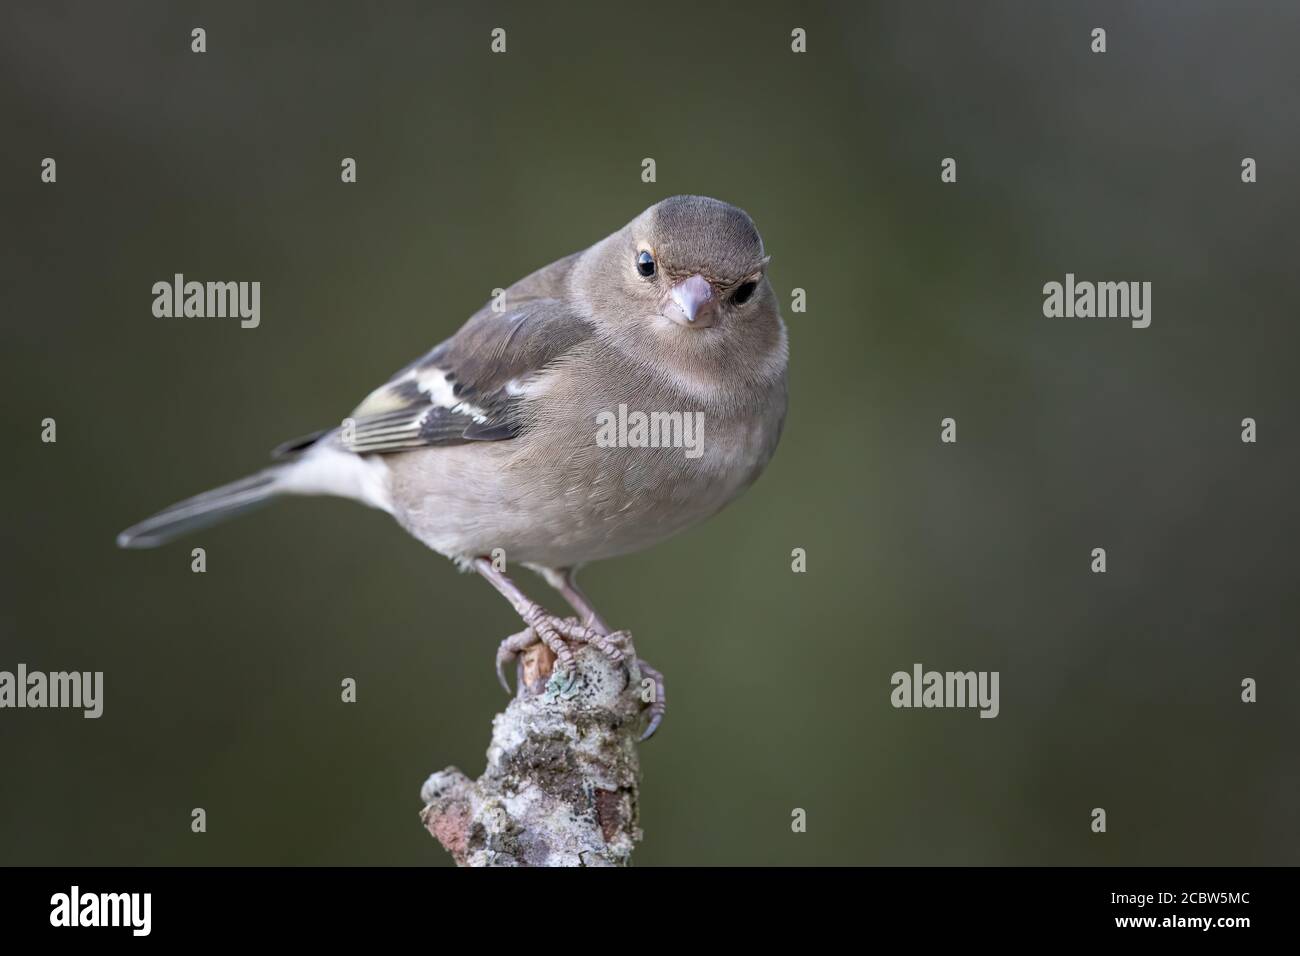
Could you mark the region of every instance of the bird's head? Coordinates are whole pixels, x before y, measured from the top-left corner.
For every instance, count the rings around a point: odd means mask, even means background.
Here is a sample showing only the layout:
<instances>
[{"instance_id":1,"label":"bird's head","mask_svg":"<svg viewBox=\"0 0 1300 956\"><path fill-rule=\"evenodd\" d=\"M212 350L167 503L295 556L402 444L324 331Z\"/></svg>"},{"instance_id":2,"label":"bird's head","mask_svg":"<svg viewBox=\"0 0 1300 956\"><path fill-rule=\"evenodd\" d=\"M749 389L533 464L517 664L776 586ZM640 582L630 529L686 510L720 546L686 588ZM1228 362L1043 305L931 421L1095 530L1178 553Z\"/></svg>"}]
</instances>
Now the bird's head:
<instances>
[{"instance_id":1,"label":"bird's head","mask_svg":"<svg viewBox=\"0 0 1300 956\"><path fill-rule=\"evenodd\" d=\"M752 374L785 361L785 336L776 296L767 278L768 257L761 237L748 213L727 203L701 196L673 196L648 208L629 224L589 250L574 272L577 283L597 322L608 329L615 341L626 341L636 353L652 356L667 369L705 379L722 374Z\"/></svg>"},{"instance_id":2,"label":"bird's head","mask_svg":"<svg viewBox=\"0 0 1300 956\"><path fill-rule=\"evenodd\" d=\"M722 201L704 197L675 196L653 205L626 228L624 285L630 298L687 331L709 329L727 322L743 322L754 313L761 312L773 294L765 273L768 260L761 237L747 213Z\"/></svg>"}]
</instances>

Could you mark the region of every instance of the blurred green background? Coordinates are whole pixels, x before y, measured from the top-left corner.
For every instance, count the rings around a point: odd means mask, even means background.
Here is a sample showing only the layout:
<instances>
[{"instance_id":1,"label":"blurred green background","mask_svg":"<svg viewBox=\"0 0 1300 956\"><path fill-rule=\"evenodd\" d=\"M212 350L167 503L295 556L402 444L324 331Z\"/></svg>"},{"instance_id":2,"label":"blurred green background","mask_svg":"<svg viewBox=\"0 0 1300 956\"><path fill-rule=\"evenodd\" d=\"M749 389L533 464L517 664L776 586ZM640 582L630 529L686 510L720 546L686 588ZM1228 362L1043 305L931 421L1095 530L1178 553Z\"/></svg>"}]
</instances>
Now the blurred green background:
<instances>
[{"instance_id":1,"label":"blurred green background","mask_svg":"<svg viewBox=\"0 0 1300 956\"><path fill-rule=\"evenodd\" d=\"M376 384L449 334L499 286L605 235L666 194L703 192L745 207L764 233L791 337L791 410L782 444L765 478L718 518L647 553L588 568L583 581L597 604L667 676L671 706L660 736L643 748L641 864L1299 863L1296 447L1297 7L1270 3L515 4L439 10L430 4L84 3L7 4L0 16L3 222L4 528L0 668L104 670L106 714L0 710L0 862L78 864L450 864L417 821L421 781L450 763L478 775L492 717L506 702L491 673L495 643L519 625L498 595L404 535L389 518L343 501L298 499L154 552L118 552L115 533L174 500L257 469L277 442L338 420ZM912 666L1001 671L1001 715L891 709L889 675ZM151 285L179 271L189 278L262 281L262 324L153 318ZM1153 324L1043 318L1041 286L1069 271L1083 279L1152 281ZM338 182L343 156L358 159L359 183ZM1089 573L1091 548L1107 548L1109 573ZM940 184L940 160L958 159L958 184ZM957 418L958 444L939 444L943 417ZM1259 421L1258 445L1238 440L1244 416ZM1090 833L1091 808L1107 808L1109 833ZM357 678L359 703L340 703L339 681ZM207 809L208 834L190 833L190 808ZM1088 51L1093 26L1108 29L1108 53ZM1243 156L1258 159L1259 183L1239 181ZM39 183L44 156L58 159L57 185ZM190 573L192 546L207 548L208 573ZM508 29L507 55L488 52L495 26ZM1259 680L1259 703L1239 702L1245 676ZM193 26L207 29L207 54L188 51ZM58 420L58 444L39 442L44 417ZM807 29L808 53L790 53L792 28ZM789 313L793 287L807 289L807 313ZM808 573L791 573L793 547L808 549ZM641 158L656 158L658 182L640 182ZM807 810L807 833L791 833L792 809Z\"/></svg>"}]
</instances>

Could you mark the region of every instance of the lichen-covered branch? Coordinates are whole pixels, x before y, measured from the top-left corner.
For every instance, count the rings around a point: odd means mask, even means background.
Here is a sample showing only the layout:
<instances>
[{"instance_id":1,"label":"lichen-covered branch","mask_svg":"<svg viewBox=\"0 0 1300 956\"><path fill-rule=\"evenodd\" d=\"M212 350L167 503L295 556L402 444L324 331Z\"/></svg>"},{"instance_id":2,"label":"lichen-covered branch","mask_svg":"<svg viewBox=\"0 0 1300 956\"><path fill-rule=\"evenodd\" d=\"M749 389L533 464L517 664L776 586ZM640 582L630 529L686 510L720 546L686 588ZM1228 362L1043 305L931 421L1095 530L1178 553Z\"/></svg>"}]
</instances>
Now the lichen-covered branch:
<instances>
[{"instance_id":1,"label":"lichen-covered branch","mask_svg":"<svg viewBox=\"0 0 1300 956\"><path fill-rule=\"evenodd\" d=\"M473 782L454 766L432 775L422 787L422 822L461 866L626 866L641 832L638 826L638 737L643 725L638 675L631 654L632 678L625 664L612 663L593 646L576 649L577 675L567 683L553 671L554 657L543 645L534 645L521 658L519 690L505 711L494 718L486 770Z\"/></svg>"}]
</instances>

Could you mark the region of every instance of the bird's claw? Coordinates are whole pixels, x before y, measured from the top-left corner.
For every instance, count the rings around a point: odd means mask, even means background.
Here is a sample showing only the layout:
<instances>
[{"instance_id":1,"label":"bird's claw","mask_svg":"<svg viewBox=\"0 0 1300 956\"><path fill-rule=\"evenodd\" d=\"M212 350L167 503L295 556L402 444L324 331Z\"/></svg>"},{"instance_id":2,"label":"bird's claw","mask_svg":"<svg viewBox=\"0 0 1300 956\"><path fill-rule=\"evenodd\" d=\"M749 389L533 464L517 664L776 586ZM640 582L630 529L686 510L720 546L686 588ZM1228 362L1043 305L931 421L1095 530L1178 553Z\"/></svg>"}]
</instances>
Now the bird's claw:
<instances>
[{"instance_id":1,"label":"bird's claw","mask_svg":"<svg viewBox=\"0 0 1300 956\"><path fill-rule=\"evenodd\" d=\"M512 693L509 684L505 676L504 669L506 665L516 660L520 653L537 642L537 636L530 626L519 633L509 636L500 643L497 651L495 664L497 677L501 685L507 694Z\"/></svg>"},{"instance_id":2,"label":"bird's claw","mask_svg":"<svg viewBox=\"0 0 1300 956\"><path fill-rule=\"evenodd\" d=\"M640 738L644 742L652 737L662 722L666 709L666 695L663 674L651 666L644 659L638 659L637 663L643 679L647 678L654 682L652 695L648 701L649 721Z\"/></svg>"}]
</instances>

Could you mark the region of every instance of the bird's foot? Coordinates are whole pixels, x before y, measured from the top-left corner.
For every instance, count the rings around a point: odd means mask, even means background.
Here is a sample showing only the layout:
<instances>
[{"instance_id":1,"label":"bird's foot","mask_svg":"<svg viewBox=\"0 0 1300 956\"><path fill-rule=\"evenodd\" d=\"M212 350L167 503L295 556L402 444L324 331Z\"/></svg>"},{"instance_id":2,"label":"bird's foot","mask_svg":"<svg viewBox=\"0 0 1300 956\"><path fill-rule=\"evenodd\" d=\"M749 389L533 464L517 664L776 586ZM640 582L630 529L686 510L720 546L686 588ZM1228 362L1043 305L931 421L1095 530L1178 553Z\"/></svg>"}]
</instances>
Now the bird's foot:
<instances>
[{"instance_id":1,"label":"bird's foot","mask_svg":"<svg viewBox=\"0 0 1300 956\"><path fill-rule=\"evenodd\" d=\"M504 639L498 649L496 659L497 677L508 693L509 687L504 674L505 666L516 659L520 653L539 642L544 645L555 655L556 665L570 684L576 674L576 662L569 643L588 644L594 647L613 663L624 663L629 657L628 646L630 635L623 631L605 633L584 625L576 618L563 618L550 614L538 605L533 605L523 616L527 629Z\"/></svg>"},{"instance_id":2,"label":"bird's foot","mask_svg":"<svg viewBox=\"0 0 1300 956\"><path fill-rule=\"evenodd\" d=\"M570 684L576 674L576 662L569 643L588 644L596 648L612 662L627 664L630 660L630 634L625 631L608 632L582 624L576 617L562 618L547 612L538 605L533 605L523 616L527 628L505 639L499 645L496 656L496 673L503 688L509 694L510 688L505 675L506 666L516 661L523 652L539 643L548 648L555 657L555 665L565 675L563 679ZM663 675L643 659L637 658L637 666L642 678L640 697L645 704L649 719L640 739L644 741L653 736L661 724L666 711L666 693Z\"/></svg>"}]
</instances>

